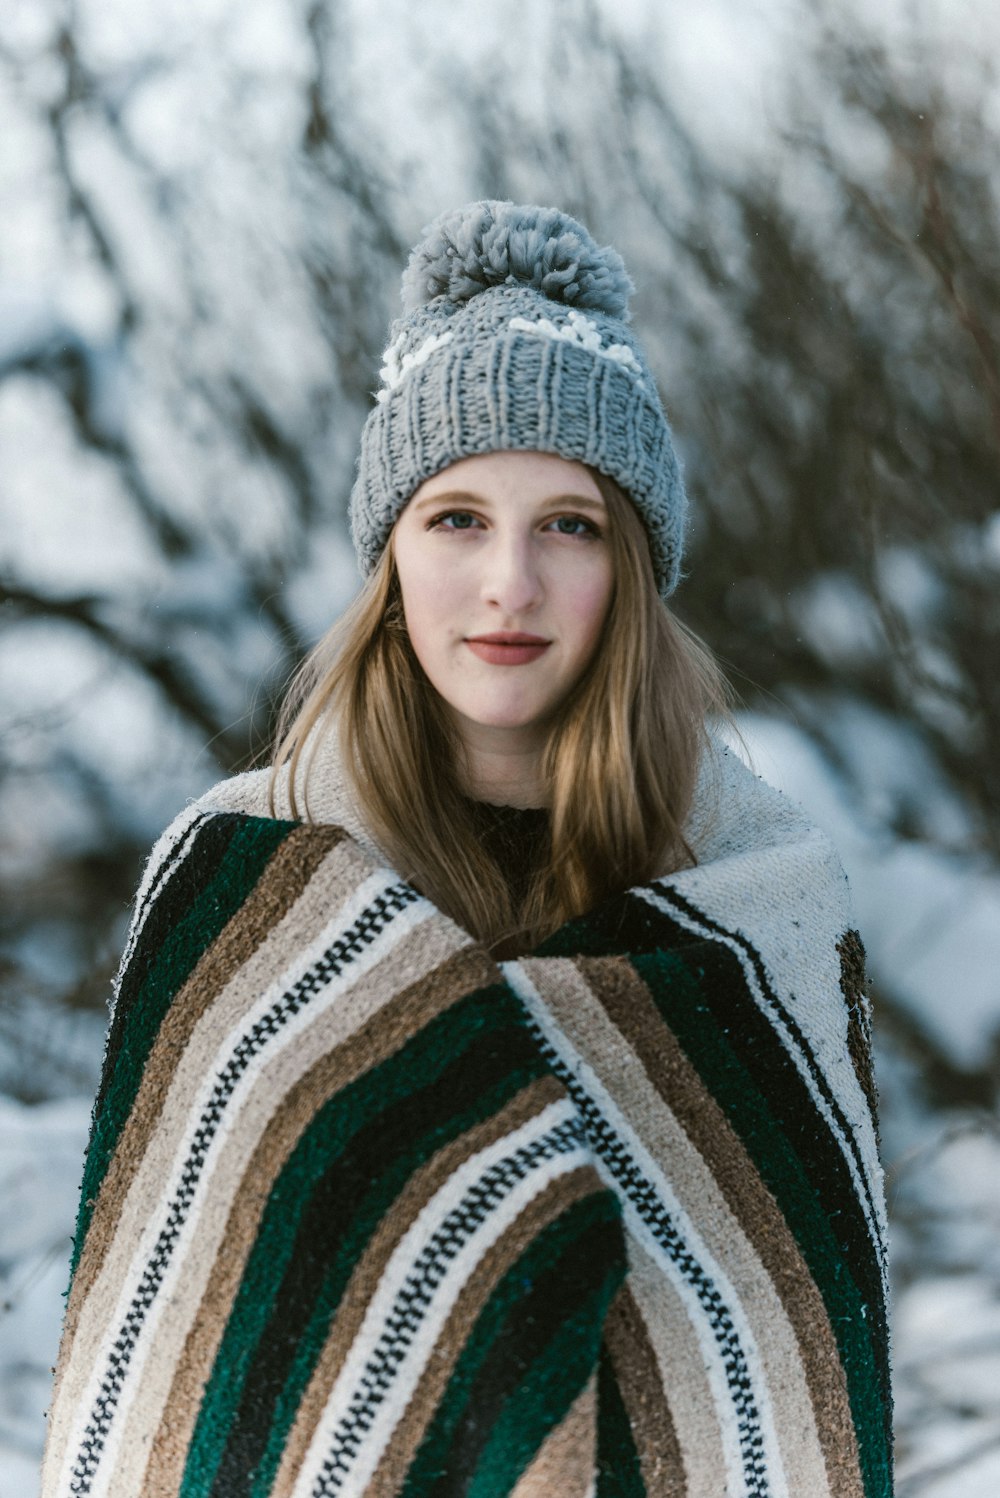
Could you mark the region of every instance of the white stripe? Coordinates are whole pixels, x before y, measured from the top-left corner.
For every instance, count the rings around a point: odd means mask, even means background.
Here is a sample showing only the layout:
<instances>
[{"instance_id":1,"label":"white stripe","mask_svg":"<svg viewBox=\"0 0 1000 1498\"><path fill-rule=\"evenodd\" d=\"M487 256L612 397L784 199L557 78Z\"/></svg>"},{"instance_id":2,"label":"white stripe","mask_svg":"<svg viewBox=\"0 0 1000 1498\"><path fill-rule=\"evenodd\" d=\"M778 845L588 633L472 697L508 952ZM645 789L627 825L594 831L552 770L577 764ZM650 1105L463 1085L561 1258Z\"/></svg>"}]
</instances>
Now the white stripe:
<instances>
[{"instance_id":1,"label":"white stripe","mask_svg":"<svg viewBox=\"0 0 1000 1498\"><path fill-rule=\"evenodd\" d=\"M152 906L147 904L149 893L162 868L166 865L194 822L205 815L196 805L192 805L179 814L162 834L154 845L147 861L133 904L133 916L127 936L126 943L113 983L112 1011L116 1001L122 978L134 951Z\"/></svg>"},{"instance_id":2,"label":"white stripe","mask_svg":"<svg viewBox=\"0 0 1000 1498\"><path fill-rule=\"evenodd\" d=\"M185 1259L197 1235L200 1214L211 1191L212 1161L225 1142L228 1117L238 1118L246 1093L254 1087L260 1069L315 1022L419 923L437 915L434 905L422 898L395 914L380 934L347 961L343 969L268 1038L236 1082L207 1151L186 1215L132 1348L129 1363L90 1492L92 1498L108 1498L113 1483L120 1442L145 1358L154 1350L160 1317L170 1314L172 1297L182 1281ZM150 1219L131 1259L114 1311L95 1360L68 1444L60 1480L68 1485L97 1398L108 1371L109 1360L169 1218L171 1206L180 1193L193 1144L193 1136L208 1107L214 1089L232 1054L253 1028L323 956L376 898L401 881L393 870L378 869L361 884L338 911L335 918L257 1000L236 1030L230 1031L190 1108L189 1120L162 1192L160 1209Z\"/></svg>"},{"instance_id":3,"label":"white stripe","mask_svg":"<svg viewBox=\"0 0 1000 1498\"><path fill-rule=\"evenodd\" d=\"M722 1298L751 1372L763 1368L759 1347L736 1290L679 1201L661 1167L636 1134L588 1062L567 1039L545 1004L544 998L519 962L501 963L505 977L523 1001L547 1041L618 1137L630 1158L653 1187L685 1247ZM597 1169L623 1202L625 1225L676 1288L698 1340L717 1411L727 1472L727 1493L732 1498L742 1498L748 1491L740 1445L738 1419L719 1343L689 1279L654 1234L601 1155L599 1143L595 1143ZM764 1466L774 1498L788 1498L787 1481L779 1447L770 1392L763 1380L755 1379L752 1393L765 1446Z\"/></svg>"},{"instance_id":4,"label":"white stripe","mask_svg":"<svg viewBox=\"0 0 1000 1498\"><path fill-rule=\"evenodd\" d=\"M395 1249L327 1402L294 1487L293 1498L309 1498L318 1483L341 1422L348 1418L352 1403L363 1393L365 1371L400 1289L421 1252L426 1249L446 1218L490 1168L500 1164L518 1149L537 1142L556 1127L573 1119L576 1111L570 1100L562 1098L509 1134L467 1159L428 1202ZM460 1248L433 1294L422 1321L419 1334L404 1352L390 1393L377 1408L375 1419L338 1491L346 1497L362 1494L411 1398L460 1293L484 1255L551 1180L593 1161L582 1138L578 1147L539 1163L496 1205Z\"/></svg>"},{"instance_id":5,"label":"white stripe","mask_svg":"<svg viewBox=\"0 0 1000 1498\"><path fill-rule=\"evenodd\" d=\"M869 1235L877 1247L884 1242L880 1224L872 1216L869 1201L869 1191L877 1202L881 1196L871 1182L862 1178L852 1149L829 1104L815 1083L808 1057L803 1053L801 1045L790 1032L778 1007L767 996L760 984L754 963L743 944L727 932L716 930L698 921L647 886L634 892L656 909L686 929L707 939L727 946L739 960L748 990L778 1036L805 1083L816 1110L820 1113L846 1162L865 1220Z\"/></svg>"}]
</instances>

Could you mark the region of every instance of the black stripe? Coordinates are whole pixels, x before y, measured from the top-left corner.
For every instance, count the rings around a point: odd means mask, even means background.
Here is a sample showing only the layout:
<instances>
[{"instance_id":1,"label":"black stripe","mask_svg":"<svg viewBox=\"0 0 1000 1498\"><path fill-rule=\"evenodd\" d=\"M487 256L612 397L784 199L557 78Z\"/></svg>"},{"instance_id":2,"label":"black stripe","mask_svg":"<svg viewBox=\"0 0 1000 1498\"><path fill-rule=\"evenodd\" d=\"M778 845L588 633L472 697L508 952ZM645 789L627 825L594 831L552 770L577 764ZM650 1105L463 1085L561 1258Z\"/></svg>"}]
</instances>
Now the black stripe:
<instances>
[{"instance_id":1,"label":"black stripe","mask_svg":"<svg viewBox=\"0 0 1000 1498\"><path fill-rule=\"evenodd\" d=\"M310 1002L335 977L407 906L419 898L411 886L401 883L389 887L370 904L346 931L252 1029L234 1050L228 1064L220 1073L207 1109L195 1133L178 1190L167 1210L166 1222L157 1239L136 1292L117 1335L88 1423L73 1472L74 1492L86 1493L96 1471L138 1335L159 1289L192 1200L208 1154L231 1095L250 1062L301 1008Z\"/></svg>"},{"instance_id":2,"label":"black stripe","mask_svg":"<svg viewBox=\"0 0 1000 1498\"><path fill-rule=\"evenodd\" d=\"M335 1432L332 1447L313 1490L315 1498L335 1498L374 1421L379 1406L389 1397L399 1363L417 1334L424 1315L440 1285L446 1280L453 1258L519 1183L557 1156L577 1153L584 1141L580 1120L572 1116L486 1169L444 1219L427 1248L421 1252L400 1289L377 1346L365 1368L361 1381L364 1392L357 1392Z\"/></svg>"},{"instance_id":3,"label":"black stripe","mask_svg":"<svg viewBox=\"0 0 1000 1498\"><path fill-rule=\"evenodd\" d=\"M350 1262L342 1262L344 1245L360 1214L376 1227L391 1213L392 1203L420 1166L450 1141L504 1106L511 1096L545 1071L536 1047L524 1024L523 1009L507 1000L505 1017L501 1008L505 990L497 986L492 1020L508 1020L489 1031L472 1032L471 1041L429 1085L420 1086L421 1062L413 1039L389 1062L395 1075L411 1074L414 1092L389 1104L353 1136L319 1179L297 1229L294 1245L265 1328L256 1347L212 1489L213 1498L226 1498L248 1481L266 1449L278 1402L322 1292L333 1293L333 1313L364 1245L354 1248ZM315 1118L308 1135L323 1127L325 1113L351 1114L351 1090L338 1092ZM477 991L468 1000L479 1004L486 995Z\"/></svg>"},{"instance_id":4,"label":"black stripe","mask_svg":"<svg viewBox=\"0 0 1000 1498\"><path fill-rule=\"evenodd\" d=\"M728 1388L737 1416L738 1436L749 1498L766 1498L768 1486L760 1419L753 1392L749 1361L741 1343L730 1311L715 1284L682 1238L654 1185L646 1177L593 1098L532 1019L540 1048L580 1111L589 1138L597 1155L604 1161L624 1200L631 1204L665 1254L676 1265L697 1298L720 1353L726 1374Z\"/></svg>"},{"instance_id":5,"label":"black stripe","mask_svg":"<svg viewBox=\"0 0 1000 1498\"><path fill-rule=\"evenodd\" d=\"M878 1219L854 1134L832 1094L799 1027L773 994L760 959L747 939L734 934L733 939L751 960L764 993L798 1037L810 1064L810 1074L847 1136L872 1215L870 1227L847 1162L827 1122L820 1115L802 1073L766 1015L748 989L740 960L724 940L700 938L688 930L686 944L671 936L671 950L681 950L710 1012L759 1090L810 1181L864 1299L876 1313L869 1319L880 1383L885 1399L890 1399L890 1348L883 1262L885 1247L877 1233ZM670 891L670 896L696 919L722 933L722 929Z\"/></svg>"},{"instance_id":6,"label":"black stripe","mask_svg":"<svg viewBox=\"0 0 1000 1498\"><path fill-rule=\"evenodd\" d=\"M793 1015L779 998L770 982L764 963L754 946L741 933L729 930L703 913L689 901L672 889L657 891L664 898L673 903L690 918L699 922L712 934L738 945L752 964L757 981L766 1000L777 1011L806 1061L811 1077L834 1117L852 1153L873 1224L878 1224L878 1216L857 1138L847 1119L816 1058L810 1043Z\"/></svg>"},{"instance_id":7,"label":"black stripe","mask_svg":"<svg viewBox=\"0 0 1000 1498\"><path fill-rule=\"evenodd\" d=\"M192 825L190 838L163 867L163 894L152 907L122 975L108 1036L101 1081L94 1108L95 1119L101 1114L121 1050L133 1008L141 992L150 969L171 931L184 919L220 866L238 829L238 816L210 816Z\"/></svg>"},{"instance_id":8,"label":"black stripe","mask_svg":"<svg viewBox=\"0 0 1000 1498\"><path fill-rule=\"evenodd\" d=\"M555 1334L605 1282L624 1252L620 1219L607 1217L587 1224L585 1232L573 1239L545 1273L538 1275L513 1304L472 1383L467 1403L451 1440L441 1475L427 1490L427 1498L461 1498L509 1398L531 1374L534 1363L542 1355ZM544 1392L539 1390L538 1403L544 1402Z\"/></svg>"}]
</instances>

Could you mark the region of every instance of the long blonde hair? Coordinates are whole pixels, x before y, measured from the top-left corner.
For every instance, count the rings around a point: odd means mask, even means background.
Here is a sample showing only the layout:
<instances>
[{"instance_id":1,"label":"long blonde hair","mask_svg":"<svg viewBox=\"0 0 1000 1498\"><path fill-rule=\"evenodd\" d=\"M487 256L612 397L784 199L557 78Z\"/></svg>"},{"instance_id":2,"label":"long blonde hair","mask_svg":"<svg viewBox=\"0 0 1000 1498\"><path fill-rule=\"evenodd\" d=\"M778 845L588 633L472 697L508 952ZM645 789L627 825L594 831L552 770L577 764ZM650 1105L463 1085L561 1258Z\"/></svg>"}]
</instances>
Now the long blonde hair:
<instances>
[{"instance_id":1,"label":"long blonde hair","mask_svg":"<svg viewBox=\"0 0 1000 1498\"><path fill-rule=\"evenodd\" d=\"M591 909L604 897L694 862L683 831L697 779L708 719L729 716L729 691L713 655L668 609L657 594L645 530L634 507L614 481L590 468L606 501L615 589L602 643L551 729L541 766L550 812L548 844L520 905L516 907L505 876L477 836L471 808L461 789L464 773L463 748L441 699L422 671L408 639L391 539L355 600L307 658L293 680L279 717L271 784L272 811L278 770L286 765L292 816L308 815L308 766L324 733L338 731L343 762L368 829L395 868L480 941L502 957L529 950L566 921ZM305 774L304 805L300 811L295 789L300 763Z\"/></svg>"}]
</instances>

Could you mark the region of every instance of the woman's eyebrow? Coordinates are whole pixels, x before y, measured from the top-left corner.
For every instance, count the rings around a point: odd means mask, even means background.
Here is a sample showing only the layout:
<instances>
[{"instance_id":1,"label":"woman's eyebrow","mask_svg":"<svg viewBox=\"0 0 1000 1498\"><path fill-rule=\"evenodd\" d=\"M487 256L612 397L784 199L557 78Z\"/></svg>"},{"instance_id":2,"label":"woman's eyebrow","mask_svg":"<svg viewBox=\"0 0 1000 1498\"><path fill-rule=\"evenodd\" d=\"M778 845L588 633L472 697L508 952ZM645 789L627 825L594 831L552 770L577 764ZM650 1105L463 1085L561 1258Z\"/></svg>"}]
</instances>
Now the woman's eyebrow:
<instances>
[{"instance_id":1,"label":"woman's eyebrow","mask_svg":"<svg viewBox=\"0 0 1000 1498\"><path fill-rule=\"evenodd\" d=\"M414 506L414 510L420 510L428 506L441 504L472 503L481 504L490 502L482 496L468 491L450 491L445 493L436 493L422 497ZM606 507L603 501L590 496L567 493L544 499L540 503L547 506L554 505L572 504L576 508L588 509L596 513L605 513Z\"/></svg>"}]
</instances>

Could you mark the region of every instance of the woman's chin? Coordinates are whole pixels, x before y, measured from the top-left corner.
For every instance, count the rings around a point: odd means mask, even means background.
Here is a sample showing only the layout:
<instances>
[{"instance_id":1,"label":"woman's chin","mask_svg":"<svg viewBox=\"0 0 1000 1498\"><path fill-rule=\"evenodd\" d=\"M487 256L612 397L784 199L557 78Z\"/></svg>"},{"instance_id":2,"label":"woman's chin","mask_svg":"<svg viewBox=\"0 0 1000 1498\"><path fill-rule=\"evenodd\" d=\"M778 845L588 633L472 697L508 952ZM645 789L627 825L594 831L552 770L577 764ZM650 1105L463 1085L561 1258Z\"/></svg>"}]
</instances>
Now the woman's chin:
<instances>
[{"instance_id":1,"label":"woman's chin","mask_svg":"<svg viewBox=\"0 0 1000 1498\"><path fill-rule=\"evenodd\" d=\"M452 709L460 727L475 731L514 735L523 734L527 736L544 732L552 716L552 709L545 704L499 703L494 699L487 703L452 704Z\"/></svg>"}]
</instances>

